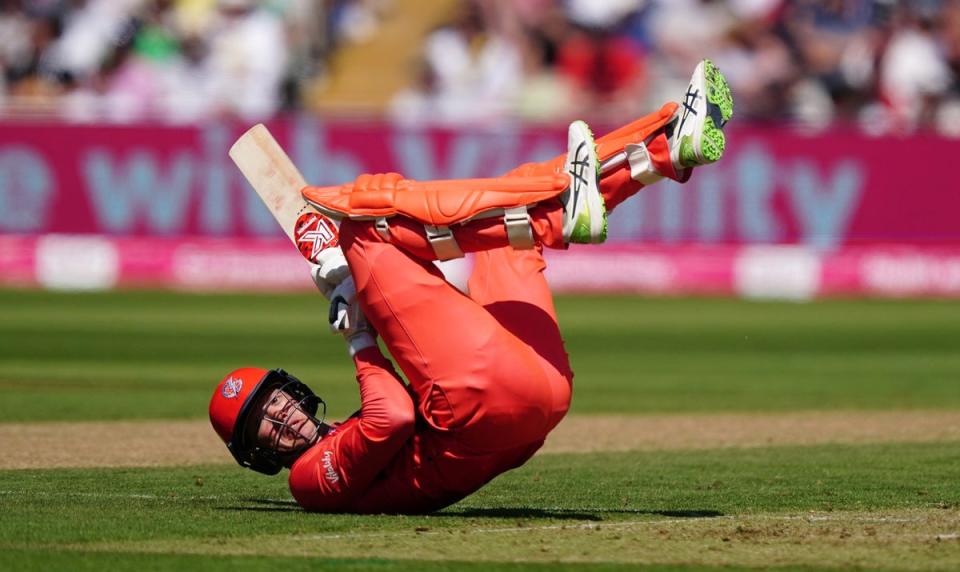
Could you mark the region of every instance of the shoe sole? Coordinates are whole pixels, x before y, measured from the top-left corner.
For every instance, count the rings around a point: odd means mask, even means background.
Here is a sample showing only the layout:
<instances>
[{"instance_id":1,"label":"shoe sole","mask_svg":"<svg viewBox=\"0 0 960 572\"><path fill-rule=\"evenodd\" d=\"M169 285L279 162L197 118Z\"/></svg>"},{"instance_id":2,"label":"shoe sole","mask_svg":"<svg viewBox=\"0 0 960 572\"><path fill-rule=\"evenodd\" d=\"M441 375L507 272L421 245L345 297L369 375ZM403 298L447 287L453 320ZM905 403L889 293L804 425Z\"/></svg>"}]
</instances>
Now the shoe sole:
<instances>
[{"instance_id":1,"label":"shoe sole","mask_svg":"<svg viewBox=\"0 0 960 572\"><path fill-rule=\"evenodd\" d=\"M733 114L733 101L732 94L726 79L715 65L709 60L704 60L698 71L701 77L695 76L691 84L704 92L705 107L701 124L695 129L699 132L684 136L680 150L680 164L686 168L700 166L718 161L724 153L726 143L723 129Z\"/></svg>"},{"instance_id":2,"label":"shoe sole","mask_svg":"<svg viewBox=\"0 0 960 572\"><path fill-rule=\"evenodd\" d=\"M605 242L608 230L608 223L605 203L599 190L599 180L601 172L601 166L597 152L597 146L594 135L591 128L584 122L578 121L586 130L589 136L589 141L592 146L595 159L596 157L595 174L597 182L596 189L596 193L588 193L586 197L588 209L590 213L599 212L602 218L602 225L599 234L595 234L591 225L590 236L590 243L598 244Z\"/></svg>"},{"instance_id":3,"label":"shoe sole","mask_svg":"<svg viewBox=\"0 0 960 572\"><path fill-rule=\"evenodd\" d=\"M596 165L595 172L597 184L597 190L596 194L591 196L600 212L602 219L602 226L600 234L594 243L604 243L607 237L608 225L607 213L604 200L600 192L599 185L601 173L601 163L598 154L598 147L593 133L591 128L587 126L593 148L593 152L596 159Z\"/></svg>"},{"instance_id":4,"label":"shoe sole","mask_svg":"<svg viewBox=\"0 0 960 572\"><path fill-rule=\"evenodd\" d=\"M707 116L704 125L703 136L701 142L701 154L705 160L712 163L718 161L724 153L726 143L723 128L733 115L733 97L727 80L715 65L709 60L705 60L704 73L706 82Z\"/></svg>"}]
</instances>

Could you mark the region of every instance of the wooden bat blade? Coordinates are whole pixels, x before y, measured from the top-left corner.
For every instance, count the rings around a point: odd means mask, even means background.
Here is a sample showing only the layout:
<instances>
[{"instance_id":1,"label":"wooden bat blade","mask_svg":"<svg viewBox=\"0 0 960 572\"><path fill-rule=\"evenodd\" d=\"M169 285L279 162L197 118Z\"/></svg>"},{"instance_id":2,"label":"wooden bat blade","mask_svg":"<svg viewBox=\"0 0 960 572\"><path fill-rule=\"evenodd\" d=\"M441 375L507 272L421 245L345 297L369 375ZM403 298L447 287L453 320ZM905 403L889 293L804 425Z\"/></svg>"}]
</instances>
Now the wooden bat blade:
<instances>
[{"instance_id":1,"label":"wooden bat blade","mask_svg":"<svg viewBox=\"0 0 960 572\"><path fill-rule=\"evenodd\" d=\"M257 193L290 239L295 242L295 224L299 215L313 208L302 198L300 192L306 185L305 179L282 148L263 124L257 124L241 136L229 150L229 155L247 180Z\"/></svg>"}]
</instances>

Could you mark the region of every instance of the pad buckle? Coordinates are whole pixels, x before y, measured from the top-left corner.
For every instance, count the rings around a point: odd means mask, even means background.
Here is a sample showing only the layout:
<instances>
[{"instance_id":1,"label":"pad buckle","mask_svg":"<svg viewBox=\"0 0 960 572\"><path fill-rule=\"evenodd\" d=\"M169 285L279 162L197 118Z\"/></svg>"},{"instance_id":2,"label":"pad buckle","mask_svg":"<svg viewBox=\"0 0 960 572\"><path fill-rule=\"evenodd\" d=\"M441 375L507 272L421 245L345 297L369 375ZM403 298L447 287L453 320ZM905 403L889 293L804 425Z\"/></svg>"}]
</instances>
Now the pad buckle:
<instances>
[{"instance_id":1,"label":"pad buckle","mask_svg":"<svg viewBox=\"0 0 960 572\"><path fill-rule=\"evenodd\" d=\"M527 250L535 248L535 243L532 230L531 219L526 206L522 206L514 208L504 209L504 223L509 242L514 249L519 250Z\"/></svg>"},{"instance_id":2,"label":"pad buckle","mask_svg":"<svg viewBox=\"0 0 960 572\"><path fill-rule=\"evenodd\" d=\"M389 223L385 217L380 217L375 220L375 229L379 236L386 242L390 242L389 227Z\"/></svg>"},{"instance_id":3,"label":"pad buckle","mask_svg":"<svg viewBox=\"0 0 960 572\"><path fill-rule=\"evenodd\" d=\"M464 257L464 253L459 246L453 234L453 231L447 226L442 226L424 225L425 232L426 236L438 259L444 261Z\"/></svg>"}]
</instances>

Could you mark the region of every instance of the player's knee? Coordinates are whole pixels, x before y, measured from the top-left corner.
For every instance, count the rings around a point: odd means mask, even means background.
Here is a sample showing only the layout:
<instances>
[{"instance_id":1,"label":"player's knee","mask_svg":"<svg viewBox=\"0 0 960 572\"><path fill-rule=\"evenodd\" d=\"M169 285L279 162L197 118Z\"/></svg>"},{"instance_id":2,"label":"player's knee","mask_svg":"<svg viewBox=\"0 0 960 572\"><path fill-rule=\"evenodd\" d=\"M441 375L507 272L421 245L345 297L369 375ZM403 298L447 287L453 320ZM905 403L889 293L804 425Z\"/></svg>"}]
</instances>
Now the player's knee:
<instances>
[{"instance_id":1,"label":"player's knee","mask_svg":"<svg viewBox=\"0 0 960 572\"><path fill-rule=\"evenodd\" d=\"M572 399L572 374L569 376L559 376L553 385L554 389L555 405L555 409L566 413L570 407Z\"/></svg>"},{"instance_id":2,"label":"player's knee","mask_svg":"<svg viewBox=\"0 0 960 572\"><path fill-rule=\"evenodd\" d=\"M552 385L553 395L553 401L548 430L552 430L563 418L569 410L572 400L572 373L568 376L557 375L553 381Z\"/></svg>"},{"instance_id":3,"label":"player's knee","mask_svg":"<svg viewBox=\"0 0 960 572\"><path fill-rule=\"evenodd\" d=\"M517 389L516 398L510 408L505 411L504 418L497 423L498 426L509 427L509 437L505 441L511 440L516 444L520 444L542 440L565 416L570 407L572 394L570 379L560 374L554 374L535 379L528 379L523 389Z\"/></svg>"}]
</instances>

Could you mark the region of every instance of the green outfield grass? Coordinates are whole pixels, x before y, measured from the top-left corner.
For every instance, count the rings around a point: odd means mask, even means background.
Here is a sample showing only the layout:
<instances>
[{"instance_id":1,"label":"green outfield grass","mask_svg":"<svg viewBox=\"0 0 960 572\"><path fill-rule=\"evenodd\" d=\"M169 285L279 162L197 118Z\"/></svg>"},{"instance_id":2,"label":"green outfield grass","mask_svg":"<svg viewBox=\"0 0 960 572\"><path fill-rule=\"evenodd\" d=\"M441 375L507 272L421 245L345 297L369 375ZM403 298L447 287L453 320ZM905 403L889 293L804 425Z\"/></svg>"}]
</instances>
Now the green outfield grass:
<instances>
[{"instance_id":1,"label":"green outfield grass","mask_svg":"<svg viewBox=\"0 0 960 572\"><path fill-rule=\"evenodd\" d=\"M576 375L574 413L831 409L952 408L960 405L960 303L943 301L834 301L811 304L753 303L731 300L682 300L623 297L559 298L558 313ZM309 383L330 402L332 416L349 414L358 404L351 366L340 341L326 331L324 302L318 295L224 296L132 292L116 294L58 294L0 290L0 390L0 418L13 421L205 417L210 388L229 370L244 365L283 367Z\"/></svg>"},{"instance_id":2,"label":"green outfield grass","mask_svg":"<svg viewBox=\"0 0 960 572\"><path fill-rule=\"evenodd\" d=\"M639 570L960 570L960 441L924 442L539 455L462 502L431 516L306 515L292 502L283 478L267 478L230 465L136 468L0 470L0 570L381 570L386 571ZM563 297L556 304L576 375L573 415L923 409L960 410L960 301L829 301L806 304L615 297ZM5 423L147 419L204 419L212 386L228 371L242 365L283 367L304 379L329 401L331 418L351 412L358 404L352 370L341 342L326 332L324 301L317 295L204 295L146 292L79 294L0 290L0 418Z\"/></svg>"},{"instance_id":3,"label":"green outfield grass","mask_svg":"<svg viewBox=\"0 0 960 572\"><path fill-rule=\"evenodd\" d=\"M563 559L590 563L703 562L697 543L728 548L731 564L747 563L777 545L784 558L809 565L811 545L856 537L822 554L816 565L830 568L860 557L895 568L916 569L915 552L924 552L924 565L960 567L960 543L935 540L936 536L954 532L960 513L960 482L956 479L960 443L945 444L794 447L740 450L542 456L453 507L431 516L397 516L306 515L289 498L282 478L267 478L229 466L120 470L0 471L0 499L5 517L0 522L0 560L26 553L38 562L57 561L66 550L96 559L119 558L118 554L146 552L208 558L212 565L231 555L357 558L366 546L375 546L386 570L389 560L479 559L506 565L513 561ZM813 518L804 535L788 539L783 533L798 519Z\"/></svg>"},{"instance_id":4,"label":"green outfield grass","mask_svg":"<svg viewBox=\"0 0 960 572\"><path fill-rule=\"evenodd\" d=\"M424 526L438 530L462 528L464 521L493 526L591 521L612 523L626 520L786 513L927 509L960 512L960 482L956 481L960 443L941 444L791 447L718 450L544 455L452 507L435 515L395 517L391 516L311 515L300 511L288 495L284 477L271 478L226 465L154 469L71 469L40 471L0 471L0 497L6 509L0 527L0 537L6 543L52 542L58 545L104 541L199 541L212 538L242 538L254 535L402 531Z\"/></svg>"}]
</instances>

